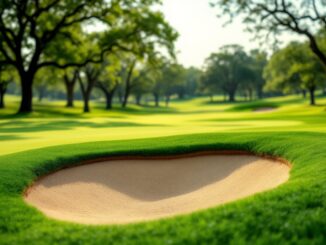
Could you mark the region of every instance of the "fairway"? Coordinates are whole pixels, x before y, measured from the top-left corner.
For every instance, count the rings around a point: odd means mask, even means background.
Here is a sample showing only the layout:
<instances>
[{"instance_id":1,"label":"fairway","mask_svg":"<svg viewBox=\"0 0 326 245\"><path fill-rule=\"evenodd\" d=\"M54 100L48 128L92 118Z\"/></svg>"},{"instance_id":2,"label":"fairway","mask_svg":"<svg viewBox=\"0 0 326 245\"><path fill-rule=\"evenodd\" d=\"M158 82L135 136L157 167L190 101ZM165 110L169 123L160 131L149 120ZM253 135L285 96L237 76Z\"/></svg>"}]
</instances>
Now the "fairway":
<instances>
[{"instance_id":1,"label":"fairway","mask_svg":"<svg viewBox=\"0 0 326 245\"><path fill-rule=\"evenodd\" d=\"M7 114L14 112L18 102L16 97L7 97L10 102L8 110L0 111L0 116L5 117L0 122L0 139L1 155L32 149L55 145L102 141L144 138L150 138L164 136L214 132L224 132L228 133L241 132L277 132L291 131L326 132L326 118L325 107L321 106L311 107L299 96L288 96L290 97L269 99L259 102L229 104L225 103L210 103L209 98L201 98L180 102L173 102L169 108L161 107L162 108L132 106L126 110L118 108L108 112L103 109L103 105L99 103L93 103L96 108L90 115L81 114L81 104L73 109L64 108L64 102L45 102L40 104L36 103L36 111L26 117L12 116ZM276 108L272 111L266 111L256 112L257 108L272 107ZM326 104L326 98L319 98L320 105ZM221 99L217 96L216 100Z\"/></svg>"},{"instance_id":2,"label":"fairway","mask_svg":"<svg viewBox=\"0 0 326 245\"><path fill-rule=\"evenodd\" d=\"M312 235L317 243L323 244L326 224L325 202L326 116L325 106L310 107L298 96L289 96L254 102L222 103L210 103L207 97L184 101L173 101L169 108L158 108L133 106L126 110L117 108L108 113L101 109L102 103L93 103L96 108L91 116L79 113L79 107L71 110L60 108L61 102L46 102L36 105L37 111L23 118L8 115L16 105L14 96L10 98L9 108L1 112L3 117L1 130L0 183L0 216L1 244L35 243L41 241L45 243L100 243L104 241L122 245L131 240L137 244L169 243L224 243L259 242L263 243L308 241ZM71 172L81 163L111 157L122 159L136 157L144 159L156 156L175 156L205 151L244 151L260 156L280 157L291 163L289 180L285 171L277 174L276 182L270 182L273 178L263 177L271 171L265 172L260 164L253 172L246 172L240 183L230 177L242 173L237 171L220 181L215 173L223 173L222 169L209 167L209 162L198 159L198 165L193 161L182 166L203 166L206 173L189 169L189 177L186 169L156 169L154 164L132 162L121 162L117 165L105 165L112 175L101 169L88 170ZM258 181L258 171L262 173L258 189L247 188L248 180ZM28 191L30 199L24 200L23 194L33 183L40 187L36 193ZM156 182L158 174L183 177L167 177L170 188L162 182ZM223 200L218 198L219 185L225 185L224 192L231 188L230 195L223 194ZM103 193L121 193L116 196L116 204L108 201ZM234 187L226 187L225 181L238 184L244 192L240 195ZM99 193L99 202L87 202L90 193ZM71 200L56 200L60 193L68 191ZM111 183L105 187L88 185L99 181L103 179ZM68 167L66 174L55 179L58 170ZM273 110L256 112L258 108L274 107ZM136 167L142 164L147 164L146 172ZM124 205L128 206L130 213L124 217ZM319 97L319 104L326 104L326 98ZM148 181L127 183L138 178ZM128 164L125 170L119 169L120 164ZM103 225L120 223L124 226ZM94 178L94 171L102 177ZM101 214L95 213L97 207ZM148 222L143 221L164 218ZM37 181L41 176L48 176ZM125 225L129 222L138 224ZM74 198L75 192L80 193ZM241 156L242 161L247 161Z\"/></svg>"}]
</instances>

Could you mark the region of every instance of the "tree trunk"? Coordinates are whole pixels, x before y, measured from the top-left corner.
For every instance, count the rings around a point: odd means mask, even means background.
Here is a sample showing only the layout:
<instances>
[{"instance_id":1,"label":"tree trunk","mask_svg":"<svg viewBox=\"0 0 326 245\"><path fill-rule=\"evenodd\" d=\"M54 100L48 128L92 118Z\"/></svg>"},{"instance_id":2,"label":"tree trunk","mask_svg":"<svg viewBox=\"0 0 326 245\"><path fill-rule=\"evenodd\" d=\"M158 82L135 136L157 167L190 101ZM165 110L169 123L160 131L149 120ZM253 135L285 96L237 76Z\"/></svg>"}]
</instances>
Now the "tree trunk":
<instances>
[{"instance_id":1,"label":"tree trunk","mask_svg":"<svg viewBox=\"0 0 326 245\"><path fill-rule=\"evenodd\" d=\"M126 86L123 100L122 105L123 109L124 108L127 106L128 100L131 90L132 74L136 64L136 60L133 60L131 63L127 76L126 81Z\"/></svg>"},{"instance_id":2,"label":"tree trunk","mask_svg":"<svg viewBox=\"0 0 326 245\"><path fill-rule=\"evenodd\" d=\"M5 108L4 99L5 94L6 90L6 85L2 83L0 83L0 109Z\"/></svg>"},{"instance_id":3,"label":"tree trunk","mask_svg":"<svg viewBox=\"0 0 326 245\"><path fill-rule=\"evenodd\" d=\"M90 98L89 94L86 93L83 97L84 104L83 111L84 113L88 113L90 112L89 103L89 96Z\"/></svg>"},{"instance_id":4,"label":"tree trunk","mask_svg":"<svg viewBox=\"0 0 326 245\"><path fill-rule=\"evenodd\" d=\"M235 102L235 91L229 91L228 96L229 94L229 102Z\"/></svg>"},{"instance_id":5,"label":"tree trunk","mask_svg":"<svg viewBox=\"0 0 326 245\"><path fill-rule=\"evenodd\" d=\"M93 87L95 84L95 80L91 80L88 78L86 78L87 82L86 83L86 87L84 84L82 80L78 74L78 79L81 89L81 91L84 103L83 112L86 113L90 112L89 101Z\"/></svg>"},{"instance_id":6,"label":"tree trunk","mask_svg":"<svg viewBox=\"0 0 326 245\"><path fill-rule=\"evenodd\" d=\"M28 113L32 112L32 102L33 96L32 87L34 74L22 73L20 74L21 84L21 88L22 86L21 93L22 98L21 100L20 107L18 113Z\"/></svg>"},{"instance_id":7,"label":"tree trunk","mask_svg":"<svg viewBox=\"0 0 326 245\"><path fill-rule=\"evenodd\" d=\"M154 94L155 107L159 107L159 95L155 93Z\"/></svg>"},{"instance_id":8,"label":"tree trunk","mask_svg":"<svg viewBox=\"0 0 326 245\"><path fill-rule=\"evenodd\" d=\"M114 93L105 93L106 101L106 110L111 110L112 108L113 94Z\"/></svg>"},{"instance_id":9,"label":"tree trunk","mask_svg":"<svg viewBox=\"0 0 326 245\"><path fill-rule=\"evenodd\" d=\"M67 74L65 74L64 79L64 81L66 89L66 106L67 108L71 108L74 107L74 90L77 79L78 73L77 69L74 73L73 78L70 80Z\"/></svg>"},{"instance_id":10,"label":"tree trunk","mask_svg":"<svg viewBox=\"0 0 326 245\"><path fill-rule=\"evenodd\" d=\"M315 88L316 90L315 86L311 86L309 89L310 97L310 105L316 105L315 100Z\"/></svg>"},{"instance_id":11,"label":"tree trunk","mask_svg":"<svg viewBox=\"0 0 326 245\"><path fill-rule=\"evenodd\" d=\"M106 89L102 89L105 95L106 99L106 110L110 110L112 109L112 105L114 94L116 90L116 87L111 90L110 91Z\"/></svg>"},{"instance_id":12,"label":"tree trunk","mask_svg":"<svg viewBox=\"0 0 326 245\"><path fill-rule=\"evenodd\" d=\"M124 96L123 95L122 106L124 109L127 105L130 93L130 90L129 85L127 85Z\"/></svg>"},{"instance_id":13,"label":"tree trunk","mask_svg":"<svg viewBox=\"0 0 326 245\"><path fill-rule=\"evenodd\" d=\"M307 91L306 90L302 90L302 95L304 99L306 99L306 95Z\"/></svg>"},{"instance_id":14,"label":"tree trunk","mask_svg":"<svg viewBox=\"0 0 326 245\"><path fill-rule=\"evenodd\" d=\"M106 110L108 110L112 109L112 104L114 95L116 90L118 86L116 84L110 91L106 86L106 85L100 82L97 82L96 84L97 88L98 88L102 91L103 91L104 94L106 99Z\"/></svg>"},{"instance_id":15,"label":"tree trunk","mask_svg":"<svg viewBox=\"0 0 326 245\"><path fill-rule=\"evenodd\" d=\"M65 83L66 85L66 107L70 108L74 107L74 85L76 84L72 83Z\"/></svg>"}]
</instances>

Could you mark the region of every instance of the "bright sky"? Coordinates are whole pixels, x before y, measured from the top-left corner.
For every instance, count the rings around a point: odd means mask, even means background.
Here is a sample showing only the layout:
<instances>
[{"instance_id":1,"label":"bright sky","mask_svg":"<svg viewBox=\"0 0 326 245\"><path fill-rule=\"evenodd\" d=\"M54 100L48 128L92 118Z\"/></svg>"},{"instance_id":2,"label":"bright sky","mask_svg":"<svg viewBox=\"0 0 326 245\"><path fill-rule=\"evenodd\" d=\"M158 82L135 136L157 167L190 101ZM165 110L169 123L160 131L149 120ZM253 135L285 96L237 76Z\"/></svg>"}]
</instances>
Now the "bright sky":
<instances>
[{"instance_id":1,"label":"bright sky","mask_svg":"<svg viewBox=\"0 0 326 245\"><path fill-rule=\"evenodd\" d=\"M243 46L248 50L260 47L258 41L252 41L253 34L244 32L244 26L239 20L225 27L223 27L225 20L217 18L217 9L214 9L209 6L209 0L163 0L163 11L167 20L180 34L179 39L176 45L179 52L178 59L180 63L187 67L191 66L202 67L205 59L213 52L217 52L220 47L227 44L239 44ZM282 38L286 41L294 39L288 35Z\"/></svg>"}]
</instances>

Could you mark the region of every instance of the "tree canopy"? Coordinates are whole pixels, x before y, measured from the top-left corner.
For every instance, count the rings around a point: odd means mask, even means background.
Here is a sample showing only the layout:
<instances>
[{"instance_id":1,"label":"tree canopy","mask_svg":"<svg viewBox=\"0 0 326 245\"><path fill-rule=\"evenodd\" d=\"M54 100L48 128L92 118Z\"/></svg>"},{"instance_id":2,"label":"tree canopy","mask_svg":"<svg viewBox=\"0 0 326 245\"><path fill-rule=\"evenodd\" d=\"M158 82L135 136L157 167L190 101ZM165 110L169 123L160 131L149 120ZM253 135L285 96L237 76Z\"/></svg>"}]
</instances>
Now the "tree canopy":
<instances>
[{"instance_id":1,"label":"tree canopy","mask_svg":"<svg viewBox=\"0 0 326 245\"><path fill-rule=\"evenodd\" d=\"M22 100L19 112L30 112L32 108L32 88L35 75L40 68L48 66L54 66L58 68L67 68L73 66L81 67L89 63L101 63L105 54L117 50L135 51L142 54L144 49L155 49L157 45L167 47L169 52L173 53L174 41L177 37L176 33L165 20L160 12L152 10L151 6L160 2L159 0L140 0L136 1L122 0L107 1L103 0L39 0L35 1L27 0L20 1L16 0L5 0L0 2L0 50L2 54L0 64L9 64L15 67L19 75L22 89ZM88 26L101 22L105 27L103 32L92 34L91 41L101 48L89 49L82 45L84 39L75 34L83 32ZM84 59L76 59L69 50L74 50L79 45L79 51L86 51ZM52 56L53 50L57 50L59 54Z\"/></svg>"}]
</instances>

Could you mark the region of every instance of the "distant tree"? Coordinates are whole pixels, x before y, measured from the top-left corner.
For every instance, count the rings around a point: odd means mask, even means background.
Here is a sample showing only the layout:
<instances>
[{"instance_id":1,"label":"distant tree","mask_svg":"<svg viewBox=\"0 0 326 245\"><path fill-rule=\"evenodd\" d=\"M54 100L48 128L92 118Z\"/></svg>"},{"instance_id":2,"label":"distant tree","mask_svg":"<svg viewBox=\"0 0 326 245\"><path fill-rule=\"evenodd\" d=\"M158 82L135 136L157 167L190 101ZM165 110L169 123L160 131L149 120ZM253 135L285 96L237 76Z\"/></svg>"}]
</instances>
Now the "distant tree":
<instances>
[{"instance_id":1,"label":"distant tree","mask_svg":"<svg viewBox=\"0 0 326 245\"><path fill-rule=\"evenodd\" d=\"M191 97L194 97L198 91L200 86L200 81L202 73L201 70L194 67L191 67L185 70L185 80L186 94Z\"/></svg>"},{"instance_id":2,"label":"distant tree","mask_svg":"<svg viewBox=\"0 0 326 245\"><path fill-rule=\"evenodd\" d=\"M133 87L139 75L139 73L137 69L136 70L137 60L140 58L133 55L132 55L125 59L121 69L121 74L123 81L122 85L123 85L124 90L123 94L123 98L121 102L121 106L124 108L127 106L128 100L131 93Z\"/></svg>"},{"instance_id":3,"label":"distant tree","mask_svg":"<svg viewBox=\"0 0 326 245\"><path fill-rule=\"evenodd\" d=\"M121 77L121 72L120 68L121 66L120 61L117 56L112 55L111 56L107 56L103 64L102 65L102 70L97 82L96 82L95 86L101 90L104 93L106 101L106 109L108 110L112 109L112 105L114 96L118 88L118 87L121 83L122 78Z\"/></svg>"},{"instance_id":4,"label":"distant tree","mask_svg":"<svg viewBox=\"0 0 326 245\"><path fill-rule=\"evenodd\" d=\"M276 52L271 58L263 73L267 81L265 89L268 91L282 91L286 93L299 90L303 91L308 90L310 95L310 104L315 105L315 93L317 86L322 84L326 78L323 66L319 59L315 57L306 44L294 42L283 49Z\"/></svg>"},{"instance_id":5,"label":"distant tree","mask_svg":"<svg viewBox=\"0 0 326 245\"><path fill-rule=\"evenodd\" d=\"M101 65L95 64L88 64L82 68L79 69L77 77L80 87L83 99L84 104L83 108L83 112L86 113L90 112L90 108L89 103L91 96L91 94L95 85L99 79L101 72Z\"/></svg>"},{"instance_id":6,"label":"distant tree","mask_svg":"<svg viewBox=\"0 0 326 245\"><path fill-rule=\"evenodd\" d=\"M200 92L204 94L209 96L211 102L214 102L214 94L221 92L225 92L221 90L216 82L216 78L217 80L216 74L218 74L216 67L210 65L207 58L206 63L208 66L205 70L201 75L200 80L200 84L199 88Z\"/></svg>"},{"instance_id":7,"label":"distant tree","mask_svg":"<svg viewBox=\"0 0 326 245\"><path fill-rule=\"evenodd\" d=\"M54 39L50 46L45 50L44 55L47 59L52 59L60 62L81 64L93 53L95 53L93 49L88 48L93 45L90 39L100 39L95 34L89 34L82 30L82 25L75 25L72 27L68 28L66 35L69 35L69 39L65 38L58 38ZM64 69L57 69L56 73L60 76L62 81L63 81L66 92L66 107L70 108L74 107L74 95L75 87L77 83L77 76L79 69L83 66L78 66L74 67L68 67Z\"/></svg>"},{"instance_id":8,"label":"distant tree","mask_svg":"<svg viewBox=\"0 0 326 245\"><path fill-rule=\"evenodd\" d=\"M224 92L228 95L230 103L235 101L236 92L241 84L251 79L252 79L252 73L248 67L249 58L241 46L235 45L228 45L221 48L220 52L212 54L206 61L206 69L204 77L204 81L208 86Z\"/></svg>"},{"instance_id":9,"label":"distant tree","mask_svg":"<svg viewBox=\"0 0 326 245\"><path fill-rule=\"evenodd\" d=\"M322 0L250 0L246 1L232 0L212 0L212 5L219 9L221 15L226 14L230 16L231 20L236 16L240 16L247 25L247 30L256 33L256 38L261 38L264 32L269 40L272 33L276 38L282 31L291 32L306 37L309 43L309 46L312 51L326 67L326 49L322 49L322 44L318 39L318 31L326 29L326 1Z\"/></svg>"},{"instance_id":10,"label":"distant tree","mask_svg":"<svg viewBox=\"0 0 326 245\"><path fill-rule=\"evenodd\" d=\"M144 95L150 93L152 90L154 84L155 74L149 69L144 68L138 72L140 72L140 73L138 77L138 80L133 89L132 92L135 97L135 102L137 105L141 105L141 102Z\"/></svg>"},{"instance_id":11,"label":"distant tree","mask_svg":"<svg viewBox=\"0 0 326 245\"><path fill-rule=\"evenodd\" d=\"M183 66L179 64L180 65L175 65L175 67L170 67L173 69L174 69L177 74L174 80L174 86L172 83L172 91L179 97L177 98L181 100L183 99L187 96L188 92L187 81L187 71Z\"/></svg>"},{"instance_id":12,"label":"distant tree","mask_svg":"<svg viewBox=\"0 0 326 245\"><path fill-rule=\"evenodd\" d=\"M263 76L263 73L266 66L268 62L267 53L256 49L257 50L252 50L249 55L251 60L251 62L249 65L249 69L251 69L253 73L253 80L252 82L258 98L261 99L263 98L263 89L266 82L266 81Z\"/></svg>"},{"instance_id":13,"label":"distant tree","mask_svg":"<svg viewBox=\"0 0 326 245\"><path fill-rule=\"evenodd\" d=\"M166 63L162 65L160 73L162 74L157 78L156 83L153 87L153 93L155 98L155 102L158 107L157 103L160 96L164 96L165 97L165 101L166 107L168 107L170 102L170 99L172 95L180 93L181 92L177 90L185 83L184 69L181 65L176 63L166 62Z\"/></svg>"},{"instance_id":14,"label":"distant tree","mask_svg":"<svg viewBox=\"0 0 326 245\"><path fill-rule=\"evenodd\" d=\"M67 108L71 108L74 107L74 93L76 82L77 84L79 69L81 68L68 68L66 69L65 69L62 76L63 76L63 79L66 91L66 106Z\"/></svg>"},{"instance_id":15,"label":"distant tree","mask_svg":"<svg viewBox=\"0 0 326 245\"><path fill-rule=\"evenodd\" d=\"M38 96L38 101L41 102L46 95L48 91L52 86L53 88L57 82L60 81L60 78L58 70L52 67L45 67L37 71L35 78L35 86L34 86L37 92Z\"/></svg>"}]
</instances>

